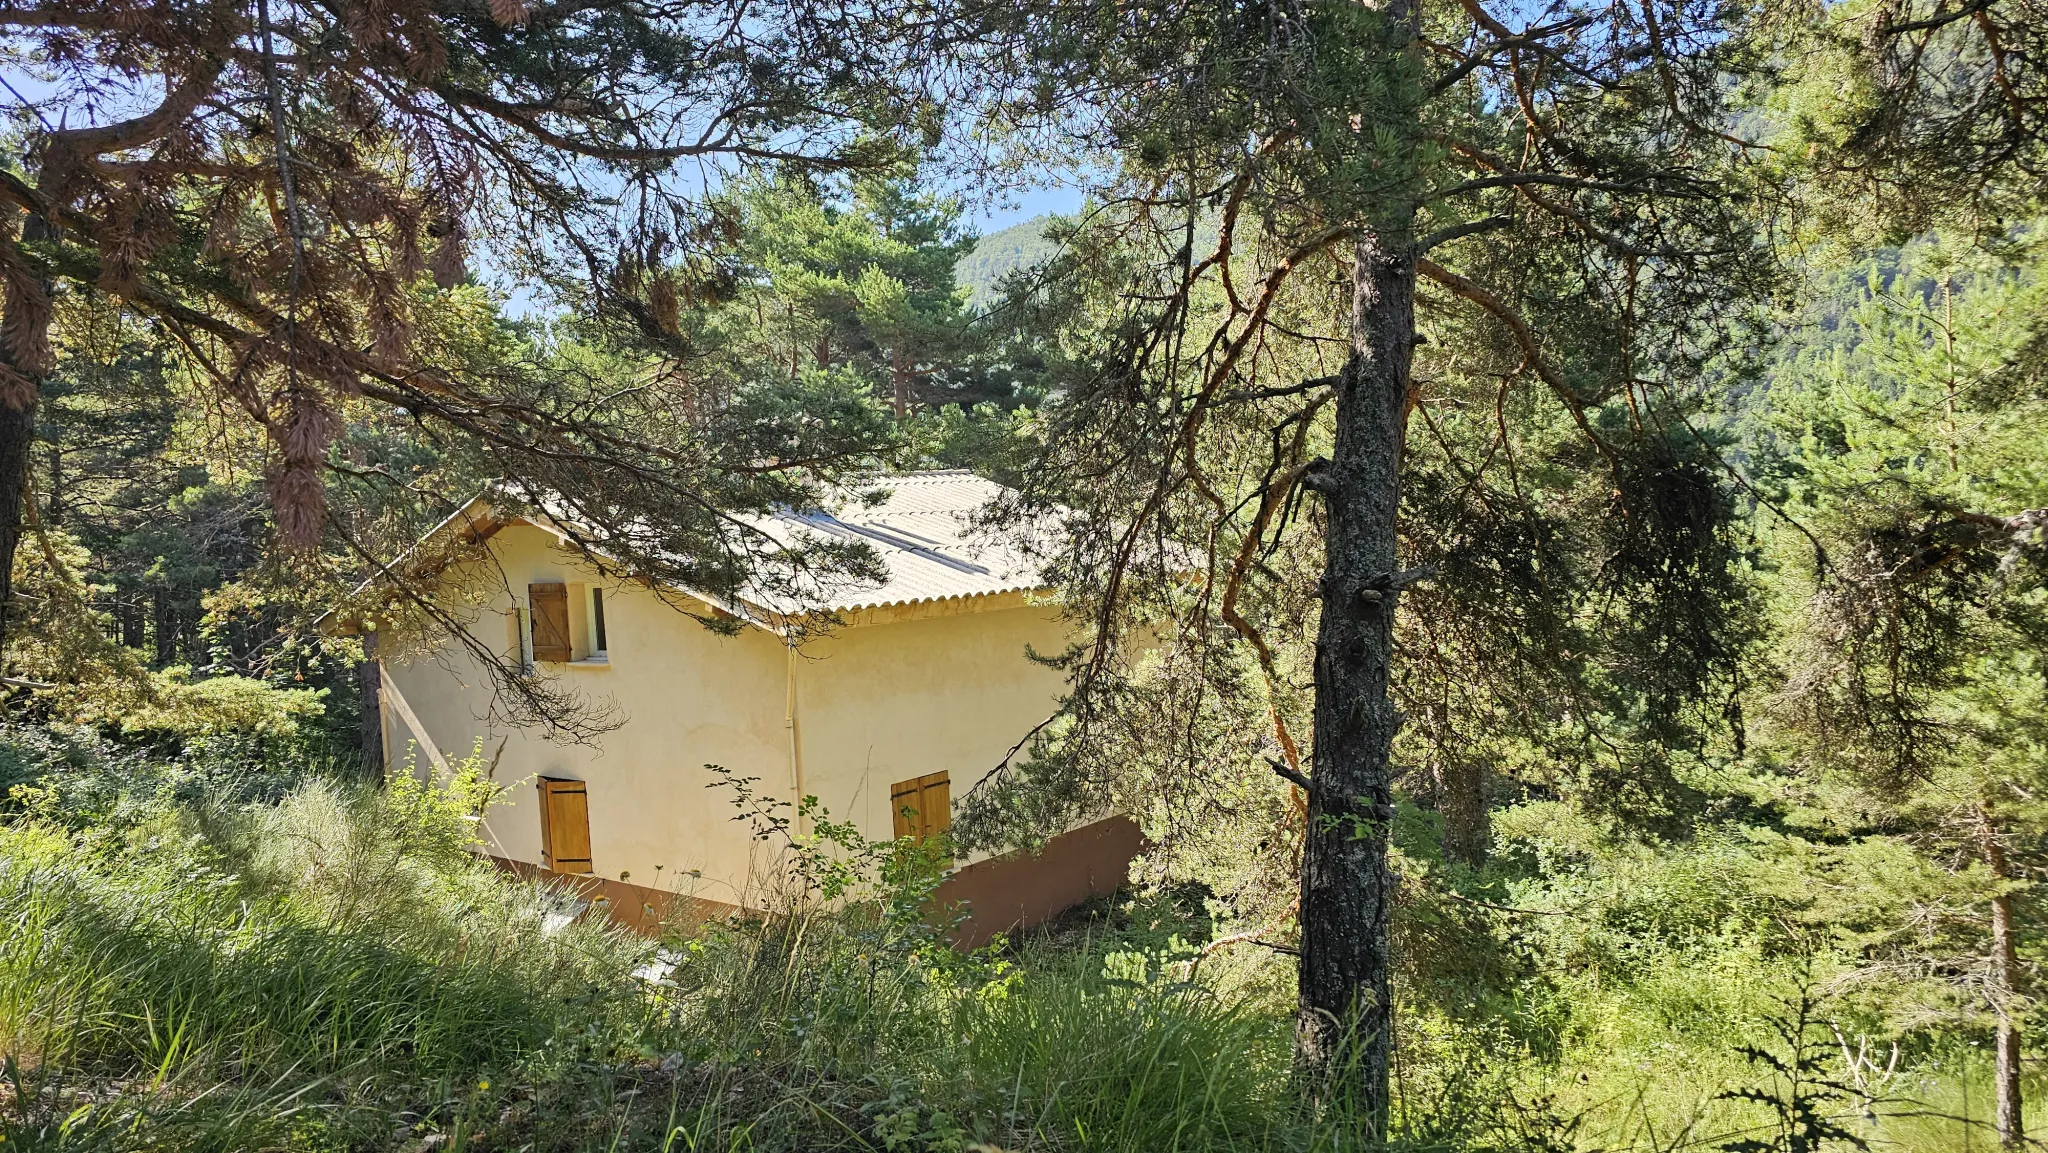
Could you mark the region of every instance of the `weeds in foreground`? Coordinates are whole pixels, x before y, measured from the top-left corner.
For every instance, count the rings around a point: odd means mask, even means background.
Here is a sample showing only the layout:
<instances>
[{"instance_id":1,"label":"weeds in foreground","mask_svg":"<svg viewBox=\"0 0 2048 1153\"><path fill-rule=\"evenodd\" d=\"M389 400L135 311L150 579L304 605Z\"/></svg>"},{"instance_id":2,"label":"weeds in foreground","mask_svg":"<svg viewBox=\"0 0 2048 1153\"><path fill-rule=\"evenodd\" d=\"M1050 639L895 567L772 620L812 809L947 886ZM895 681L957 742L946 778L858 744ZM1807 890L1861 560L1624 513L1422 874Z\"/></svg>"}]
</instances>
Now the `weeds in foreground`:
<instances>
[{"instance_id":1,"label":"weeds in foreground","mask_svg":"<svg viewBox=\"0 0 2048 1153\"><path fill-rule=\"evenodd\" d=\"M70 822L34 808L0 828L0 1034L6 1057L0 1131L10 1146L70 1149L506 1149L559 1150L865 1149L960 1153L968 1149L1341 1149L1343 1119L1301 1114L1287 1093L1287 1036L1278 1019L1201 986L1105 964L1095 951L952 950L928 905L943 859L910 843L870 842L814 811L784 846L794 887L767 911L655 943L561 915L566 897L504 877L461 850L479 797L471 780L432 789L402 783L382 792L310 780L272 804L130 806L121 825Z\"/></svg>"},{"instance_id":2,"label":"weeds in foreground","mask_svg":"<svg viewBox=\"0 0 2048 1153\"><path fill-rule=\"evenodd\" d=\"M1816 1012L1817 1002L1810 990L1803 990L1774 1023L1781 1051L1755 1045L1743 1045L1739 1051L1768 1079L1762 1084L1730 1090L1722 1095L1725 1099L1755 1102L1770 1110L1772 1126L1765 1134L1730 1139L1719 1146L1728 1153L1815 1153L1831 1145L1864 1150L1870 1146L1859 1133L1848 1126L1847 1119L1854 1115L1855 1088L1828 1074L1833 1038L1823 1034Z\"/></svg>"},{"instance_id":3,"label":"weeds in foreground","mask_svg":"<svg viewBox=\"0 0 2048 1153\"><path fill-rule=\"evenodd\" d=\"M0 828L0 1146L76 1150L654 1151L843 1149L911 1153L1048 1150L1342 1150L1368 1147L1352 1117L1302 1108L1291 1087L1288 1017L1266 978L1221 955L1189 980L1188 945L1164 915L1128 933L1109 925L962 955L945 944L946 911L932 908L943 850L869 840L810 805L797 820L762 801L750 818L783 855L787 885L756 914L647 941L569 913L569 896L500 875L464 848L487 793L470 770L450 784L370 790L314 779L260 798L129 797L85 820L46 798ZM1524 1038L1415 1014L1406 1029L1396 1149L1469 1153L1590 1148L1582 1117L1539 1090ZM1769 1149L1770 1100L1723 1101ZM1645 1148L1707 1148L1706 1126L1653 1133Z\"/></svg>"}]
</instances>

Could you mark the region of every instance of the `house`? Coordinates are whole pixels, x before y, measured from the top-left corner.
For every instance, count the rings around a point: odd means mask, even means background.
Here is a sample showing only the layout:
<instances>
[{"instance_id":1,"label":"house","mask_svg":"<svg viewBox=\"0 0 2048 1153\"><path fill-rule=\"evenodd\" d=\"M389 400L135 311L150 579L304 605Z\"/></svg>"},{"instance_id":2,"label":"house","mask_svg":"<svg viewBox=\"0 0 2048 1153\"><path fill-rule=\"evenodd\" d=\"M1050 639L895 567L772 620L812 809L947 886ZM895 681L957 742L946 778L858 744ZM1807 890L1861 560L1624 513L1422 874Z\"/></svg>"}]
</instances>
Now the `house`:
<instances>
[{"instance_id":1,"label":"house","mask_svg":"<svg viewBox=\"0 0 2048 1153\"><path fill-rule=\"evenodd\" d=\"M1063 649L1068 628L1041 598L1037 571L1018 550L978 536L969 520L1002 489L969 473L945 470L885 478L886 499L832 513L770 517L770 531L820 533L867 542L887 569L883 583L844 588L807 609L832 613L837 625L797 641L799 614L760 603L696 603L739 623L729 634L709 629L670 602L691 592L599 577L545 516L512 514L479 497L437 529L479 539L495 564L490 593L465 622L475 646L529 662L536 674L614 711L618 725L588 744L552 742L541 730L491 723L491 681L473 650L452 637L434 651L383 661L381 680L387 771L400 771L415 744L434 763L481 744L511 796L485 818L487 851L521 873L570 875L627 923L644 924L691 900L696 917L760 902L777 848L754 837L716 765L771 800L816 796L833 820L854 822L867 837L926 836L949 827L955 803L1055 709L1061 676L1026 655ZM941 893L970 906L969 943L1030 923L1121 884L1141 838L1130 820L1115 816L1058 836L1037 856L968 859Z\"/></svg>"}]
</instances>

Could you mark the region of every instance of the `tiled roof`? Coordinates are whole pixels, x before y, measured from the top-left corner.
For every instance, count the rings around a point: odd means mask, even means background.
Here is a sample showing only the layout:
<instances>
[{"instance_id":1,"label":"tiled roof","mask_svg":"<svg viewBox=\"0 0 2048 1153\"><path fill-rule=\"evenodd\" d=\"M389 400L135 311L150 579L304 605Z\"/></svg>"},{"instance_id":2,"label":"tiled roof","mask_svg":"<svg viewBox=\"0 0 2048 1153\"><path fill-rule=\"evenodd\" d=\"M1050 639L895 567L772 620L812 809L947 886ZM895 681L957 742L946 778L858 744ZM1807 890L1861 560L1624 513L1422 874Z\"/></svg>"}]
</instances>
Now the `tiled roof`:
<instances>
[{"instance_id":1,"label":"tiled roof","mask_svg":"<svg viewBox=\"0 0 2048 1153\"><path fill-rule=\"evenodd\" d=\"M1008 490L965 470L919 472L874 478L826 512L803 514L788 512L743 519L784 544L799 544L804 537L858 541L871 548L887 575L879 584L845 578L822 588L813 586L799 599L787 601L759 590L741 593L742 604L712 599L719 608L772 628L754 609L772 615L833 612L961 599L1046 588L1036 562L1018 544L1013 530L1001 534L976 526L975 515ZM449 516L428 538L468 526L481 526L485 537L519 513L494 508L493 494L488 490ZM545 507L534 522L542 527L571 520L558 509ZM886 495L876 504L861 497L878 492Z\"/></svg>"},{"instance_id":2,"label":"tiled roof","mask_svg":"<svg viewBox=\"0 0 2048 1153\"><path fill-rule=\"evenodd\" d=\"M807 534L863 542L876 553L889 574L880 585L849 583L808 601L804 608L840 611L972 597L1044 587L1038 567L1015 543L975 525L975 514L1004 493L1004 487L962 469L912 473L879 478L869 486L888 495L877 505L850 498L827 513L778 514L761 526L786 539Z\"/></svg>"}]
</instances>

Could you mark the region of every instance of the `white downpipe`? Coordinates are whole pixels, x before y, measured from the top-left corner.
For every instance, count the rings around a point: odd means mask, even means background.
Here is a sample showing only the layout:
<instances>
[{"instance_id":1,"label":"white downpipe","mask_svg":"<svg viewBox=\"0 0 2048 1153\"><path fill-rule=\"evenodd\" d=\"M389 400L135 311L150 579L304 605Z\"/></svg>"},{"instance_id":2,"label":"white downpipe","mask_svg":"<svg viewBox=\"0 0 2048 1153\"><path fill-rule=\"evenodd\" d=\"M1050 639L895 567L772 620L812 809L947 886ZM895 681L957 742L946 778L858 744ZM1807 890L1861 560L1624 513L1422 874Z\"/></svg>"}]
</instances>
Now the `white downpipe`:
<instances>
[{"instance_id":1,"label":"white downpipe","mask_svg":"<svg viewBox=\"0 0 2048 1153\"><path fill-rule=\"evenodd\" d=\"M802 807L804 795L804 784L800 753L800 743L797 722L796 685L797 652L794 642L786 640L785 646L787 654L786 677L785 724L788 734L788 744L793 797L793 830L799 836L804 834Z\"/></svg>"}]
</instances>

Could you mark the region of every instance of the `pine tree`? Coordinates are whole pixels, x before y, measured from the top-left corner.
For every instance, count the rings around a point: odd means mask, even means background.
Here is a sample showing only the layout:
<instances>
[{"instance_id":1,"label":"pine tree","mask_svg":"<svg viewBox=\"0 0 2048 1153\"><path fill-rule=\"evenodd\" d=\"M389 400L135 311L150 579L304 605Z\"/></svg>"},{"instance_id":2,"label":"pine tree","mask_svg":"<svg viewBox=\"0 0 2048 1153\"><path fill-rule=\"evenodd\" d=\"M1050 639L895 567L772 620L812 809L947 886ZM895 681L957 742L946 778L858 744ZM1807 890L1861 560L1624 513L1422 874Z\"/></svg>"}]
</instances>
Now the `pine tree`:
<instances>
[{"instance_id":1,"label":"pine tree","mask_svg":"<svg viewBox=\"0 0 2048 1153\"><path fill-rule=\"evenodd\" d=\"M2041 357L2044 286L2038 257L2013 267L1958 246L1924 241L1865 269L1845 308L1810 346L1793 353L1758 407L1759 476L1785 516L1772 524L1782 640L1779 714L1789 727L1795 752L1814 779L1847 778L1871 809L1957 870L1979 870L1985 891L1980 955L1931 962L1971 989L1994 1020L1998 1128L2006 1146L2024 1145L2020 1027L2028 1001L2019 947L2020 915L2032 887L2026 880L2048 849L2048 813L2038 800L2048 785L2048 697L2048 483L2039 466L2048 456L2048 367Z\"/></svg>"},{"instance_id":2,"label":"pine tree","mask_svg":"<svg viewBox=\"0 0 2048 1153\"><path fill-rule=\"evenodd\" d=\"M268 437L267 492L279 538L304 549L333 528L322 502L328 451L357 405L401 413L431 435L474 441L526 498L581 492L580 519L619 556L652 573L683 557L697 579L725 587L775 550L734 536L720 509L806 502L835 459L860 459L890 438L886 427L832 398L736 400L731 416L676 423L675 376L651 371L645 389L587 388L530 360L519 374L468 373L420 354L421 315L478 268L544 282L603 327L629 366L686 354L678 313L723 291L734 222L713 203L723 177L761 166L841 172L894 162L898 146L925 140L937 110L921 93L933 25L905 21L892 6L728 5L659 10L612 0L564 6L419 0L336 5L31 2L0 13L0 23L42 63L43 97L22 109L27 151L0 178L9 216L0 239L0 605L19 533L36 410L52 366L52 304L61 292L93 293L152 321L225 403ZM160 83L162 97L124 119L106 114L102 94ZM792 410L815 399L821 410L799 421Z\"/></svg>"},{"instance_id":3,"label":"pine tree","mask_svg":"<svg viewBox=\"0 0 2048 1153\"><path fill-rule=\"evenodd\" d=\"M1386 859L1400 716L1391 695L1401 594L1431 574L1400 554L1403 481L1414 412L1432 398L1417 370L1417 309L1474 309L1509 358L1500 380L1535 385L1578 431L1587 469L1615 494L1623 548L1652 588L1683 589L1712 560L1720 496L1684 423L1684 400L1772 274L1741 201L1755 143L1727 131L1728 75L1746 71L1746 43L1720 7L1682 3L1538 15L1519 27L1481 3L1396 2L1376 6L1054 5L1018 22L1015 48L1049 78L1009 118L1116 154L1122 165L1092 231L1128 241L1091 246L1129 286L1109 314L1095 316L1103 368L1048 415L1055 460L1042 495L1091 510L1077 522L1094 534L1063 567L1096 612L1097 640L1073 655L1075 733L1093 732L1090 693L1122 651L1115 627L1131 590L1171 584L1186 540L1205 541L1206 595L1255 654L1273 694L1282 694L1261 628L1242 612L1271 572L1262 563L1271 538L1310 494L1321 542L1310 742L1274 727L1277 768L1302 791L1298 1059L1320 1092L1355 1103L1383 1138L1392 1025L1388 926L1395 885ZM1234 420L1264 426L1266 451L1207 459L1209 431ZM1059 297L1073 266L1055 264L1042 293ZM1321 304L1320 320L1300 327L1303 299ZM1061 80L1089 94L1069 104Z\"/></svg>"},{"instance_id":4,"label":"pine tree","mask_svg":"<svg viewBox=\"0 0 2048 1153\"><path fill-rule=\"evenodd\" d=\"M723 359L739 362L727 371L747 371L742 365L787 366L792 377L809 367L824 373L845 366L872 383L899 421L909 417L914 402L946 400L953 384L976 375L977 341L952 269L974 240L960 229L961 205L921 189L915 172L873 174L826 186L793 176L761 184L737 198L751 286L724 323Z\"/></svg>"},{"instance_id":5,"label":"pine tree","mask_svg":"<svg viewBox=\"0 0 2048 1153\"><path fill-rule=\"evenodd\" d=\"M1801 198L1822 211L1828 232L1848 237L1877 227L1898 240L1941 225L1995 241L2011 226L2039 209L2048 172L2048 39L2041 6L2033 0L1904 0L1894 4L1767 7L1782 69L1769 114L1802 137L1778 159L1809 182Z\"/></svg>"}]
</instances>

